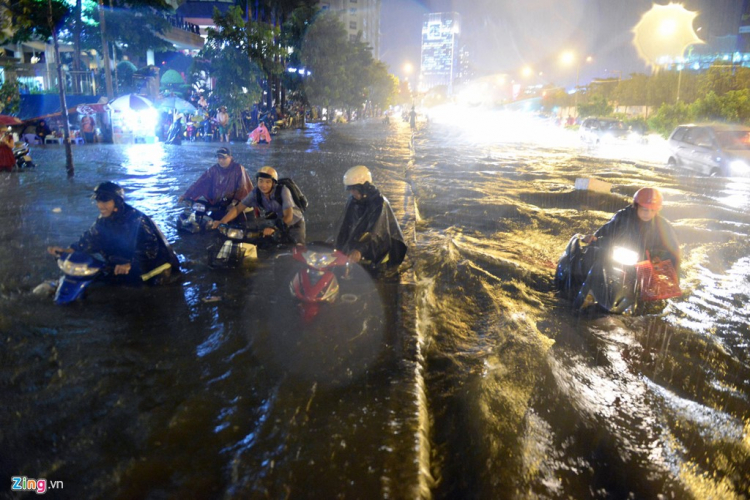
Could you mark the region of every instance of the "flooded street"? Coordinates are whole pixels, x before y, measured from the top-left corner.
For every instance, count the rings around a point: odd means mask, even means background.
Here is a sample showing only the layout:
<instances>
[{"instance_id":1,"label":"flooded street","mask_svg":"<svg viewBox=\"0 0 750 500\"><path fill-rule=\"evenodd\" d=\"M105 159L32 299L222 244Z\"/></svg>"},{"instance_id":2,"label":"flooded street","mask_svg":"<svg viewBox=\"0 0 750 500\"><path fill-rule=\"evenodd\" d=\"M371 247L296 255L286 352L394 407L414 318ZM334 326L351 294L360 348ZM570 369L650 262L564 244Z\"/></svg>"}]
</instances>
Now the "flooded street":
<instances>
[{"instance_id":1,"label":"flooded street","mask_svg":"<svg viewBox=\"0 0 750 500\"><path fill-rule=\"evenodd\" d=\"M400 279L376 281L359 268L340 286L353 300L333 303L310 322L303 320L288 290L294 270L285 255L262 255L253 268L233 271L209 269L206 249L216 235L176 233L177 198L212 162L218 144L74 146L76 177L66 180L62 146L37 146L32 151L37 171L0 175L0 329L4 343L0 358L0 475L63 481L65 488L47 491L55 498L745 498L750 488L750 180L690 176L666 169L657 147L582 149L574 136L531 122L533 140L519 133L519 123L459 132L437 121L422 124L413 139L407 124L370 122L328 127L313 125L302 131L283 131L268 145L231 144L234 157L252 173L269 164L296 181L311 202L306 214L308 242L331 238L346 201L341 178L348 167L365 163L394 208L411 248ZM672 299L662 313L643 316L576 316L552 288L553 269L571 235L596 230L646 185L660 187L666 200L662 214L673 223L683 247L682 298ZM60 276L54 259L45 253L46 246L72 244L98 214L88 195L104 179L123 185L129 203L153 217L180 256L185 276L178 284L153 289L96 288L83 301L64 308L30 292L40 283ZM595 177L613 184L610 194L573 190L578 177ZM18 498L5 487L0 498Z\"/></svg>"}]
</instances>

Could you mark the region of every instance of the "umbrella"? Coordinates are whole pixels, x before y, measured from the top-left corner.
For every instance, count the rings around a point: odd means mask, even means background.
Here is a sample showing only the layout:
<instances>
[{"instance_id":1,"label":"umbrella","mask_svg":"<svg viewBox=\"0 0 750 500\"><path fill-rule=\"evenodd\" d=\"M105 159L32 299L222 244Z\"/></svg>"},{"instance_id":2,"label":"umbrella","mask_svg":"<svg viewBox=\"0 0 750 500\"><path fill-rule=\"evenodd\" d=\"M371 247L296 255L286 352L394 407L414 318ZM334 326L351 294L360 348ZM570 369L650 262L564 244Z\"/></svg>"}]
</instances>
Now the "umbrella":
<instances>
[{"instance_id":1,"label":"umbrella","mask_svg":"<svg viewBox=\"0 0 750 500\"><path fill-rule=\"evenodd\" d=\"M82 115L94 115L97 113L105 111L107 104L95 103L97 104L81 104L73 108L69 109L69 112L76 112Z\"/></svg>"},{"instance_id":2,"label":"umbrella","mask_svg":"<svg viewBox=\"0 0 750 500\"><path fill-rule=\"evenodd\" d=\"M164 111L171 111L176 109L177 111L182 113L189 114L195 113L197 109L194 105L187 101L178 97L172 97L165 98L157 102L157 109Z\"/></svg>"},{"instance_id":3,"label":"umbrella","mask_svg":"<svg viewBox=\"0 0 750 500\"><path fill-rule=\"evenodd\" d=\"M130 110L135 111L141 111L154 108L151 101L143 97L136 94L128 94L114 100L109 103L109 108L116 113Z\"/></svg>"},{"instance_id":4,"label":"umbrella","mask_svg":"<svg viewBox=\"0 0 750 500\"><path fill-rule=\"evenodd\" d=\"M0 115L0 125L4 126L11 125L17 125L22 123L22 121L16 117L11 116L7 115Z\"/></svg>"}]
</instances>

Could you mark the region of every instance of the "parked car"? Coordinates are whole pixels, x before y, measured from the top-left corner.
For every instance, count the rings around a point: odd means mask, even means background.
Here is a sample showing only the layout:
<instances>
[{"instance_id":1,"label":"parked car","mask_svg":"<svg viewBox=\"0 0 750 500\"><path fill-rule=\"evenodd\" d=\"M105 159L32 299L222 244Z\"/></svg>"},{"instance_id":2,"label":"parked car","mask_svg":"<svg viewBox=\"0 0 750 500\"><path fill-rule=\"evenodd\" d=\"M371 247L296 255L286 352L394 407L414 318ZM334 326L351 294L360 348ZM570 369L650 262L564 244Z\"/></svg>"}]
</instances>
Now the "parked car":
<instances>
[{"instance_id":1,"label":"parked car","mask_svg":"<svg viewBox=\"0 0 750 500\"><path fill-rule=\"evenodd\" d=\"M724 124L689 124L678 126L671 134L668 143L671 153L668 160L668 165L673 168L683 168L695 171L709 176L750 176L750 127Z\"/></svg>"},{"instance_id":2,"label":"parked car","mask_svg":"<svg viewBox=\"0 0 750 500\"><path fill-rule=\"evenodd\" d=\"M582 122L579 131L579 136L582 141L593 144L608 143L622 140L623 141L629 139L630 131L626 125L620 120L609 118L600 118L588 117Z\"/></svg>"}]
</instances>

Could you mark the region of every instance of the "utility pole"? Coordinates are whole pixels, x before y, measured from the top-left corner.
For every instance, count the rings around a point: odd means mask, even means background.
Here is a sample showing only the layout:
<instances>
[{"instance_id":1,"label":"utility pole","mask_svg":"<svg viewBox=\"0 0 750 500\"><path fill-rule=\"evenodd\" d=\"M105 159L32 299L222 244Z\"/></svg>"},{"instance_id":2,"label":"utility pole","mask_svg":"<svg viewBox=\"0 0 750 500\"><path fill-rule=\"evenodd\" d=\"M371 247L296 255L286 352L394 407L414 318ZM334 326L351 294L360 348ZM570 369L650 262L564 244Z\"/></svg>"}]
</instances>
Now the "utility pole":
<instances>
[{"instance_id":1,"label":"utility pole","mask_svg":"<svg viewBox=\"0 0 750 500\"><path fill-rule=\"evenodd\" d=\"M51 0L48 0L48 23L52 32L54 47L55 57L57 65L58 85L61 109L64 126L64 141L66 156L66 169L68 178L74 177L74 169L71 145L70 140L70 129L69 118L66 101L65 90L66 83L63 79L61 64L57 30L54 24L52 14L52 5Z\"/></svg>"},{"instance_id":2,"label":"utility pole","mask_svg":"<svg viewBox=\"0 0 750 500\"><path fill-rule=\"evenodd\" d=\"M104 58L107 98L111 101L114 97L112 78L108 46L105 35L106 27L103 3L102 0L98 0L101 34L101 40Z\"/></svg>"}]
</instances>

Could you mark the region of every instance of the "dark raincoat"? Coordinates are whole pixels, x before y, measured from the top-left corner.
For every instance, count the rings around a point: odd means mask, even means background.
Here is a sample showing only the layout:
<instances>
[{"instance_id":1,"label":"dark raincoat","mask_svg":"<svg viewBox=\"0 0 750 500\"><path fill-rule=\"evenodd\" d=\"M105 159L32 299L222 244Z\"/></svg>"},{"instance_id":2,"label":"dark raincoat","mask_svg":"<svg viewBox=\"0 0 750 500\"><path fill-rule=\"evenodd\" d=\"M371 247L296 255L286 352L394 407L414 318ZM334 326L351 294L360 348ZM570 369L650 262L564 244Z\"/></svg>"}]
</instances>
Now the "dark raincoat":
<instances>
[{"instance_id":1,"label":"dark raincoat","mask_svg":"<svg viewBox=\"0 0 750 500\"><path fill-rule=\"evenodd\" d=\"M633 250L639 253L639 260L646 260L648 252L652 258L657 258L661 260L671 260L678 274L681 260L679 245L674 229L669 222L658 214L647 223L638 218L636 206L632 205L617 212L611 220L594 233L597 238L596 246L611 248L615 246L622 246Z\"/></svg>"},{"instance_id":2,"label":"dark raincoat","mask_svg":"<svg viewBox=\"0 0 750 500\"><path fill-rule=\"evenodd\" d=\"M169 129L165 143L170 144L181 145L182 138L184 130L184 127L182 118L177 118L172 124Z\"/></svg>"},{"instance_id":3,"label":"dark raincoat","mask_svg":"<svg viewBox=\"0 0 750 500\"><path fill-rule=\"evenodd\" d=\"M336 239L336 249L348 254L357 249L362 254L362 258L375 264L380 264L388 256L386 264L390 267L398 266L404 259L407 251L407 247L402 232L389 203L380 193L376 187L368 183L365 187L364 198L358 201L351 196L347 202L343 220Z\"/></svg>"},{"instance_id":4,"label":"dark raincoat","mask_svg":"<svg viewBox=\"0 0 750 500\"><path fill-rule=\"evenodd\" d=\"M635 297L630 295L636 289L625 287L620 284L613 285L608 262L614 247L619 246L638 252L638 261L646 260L649 256L653 260L671 260L679 278L680 253L679 246L674 230L667 220L658 215L646 223L638 217L636 207L631 205L615 214L613 218L595 233L597 240L586 246L581 246L580 235L573 236L558 264L555 276L555 286L567 297L574 300L574 308L584 307L588 294L602 307L611 312L624 312L634 303Z\"/></svg>"},{"instance_id":5,"label":"dark raincoat","mask_svg":"<svg viewBox=\"0 0 750 500\"><path fill-rule=\"evenodd\" d=\"M254 187L245 167L233 160L227 168L223 168L217 163L205 171L201 176L183 195L183 199L196 200L203 197L212 205L228 204L233 201L242 201Z\"/></svg>"},{"instance_id":6,"label":"dark raincoat","mask_svg":"<svg viewBox=\"0 0 750 500\"><path fill-rule=\"evenodd\" d=\"M171 264L171 274L179 273L179 261L163 234L149 217L126 203L109 217L99 217L95 222L81 237L78 242L71 245L74 250L92 254L100 254L108 263L115 265L131 263L131 270L127 277L128 281L138 282L141 275L167 263Z\"/></svg>"}]
</instances>

